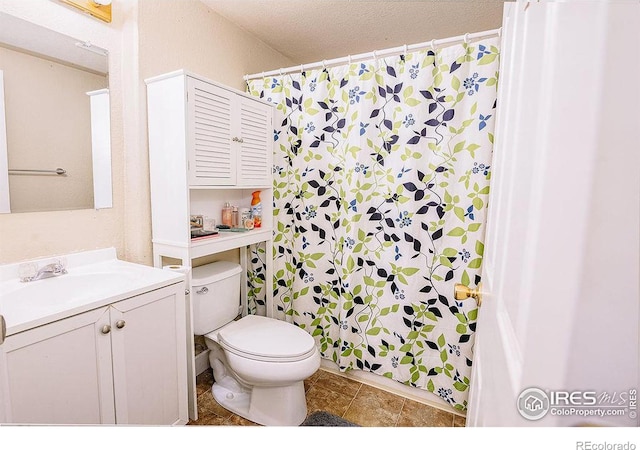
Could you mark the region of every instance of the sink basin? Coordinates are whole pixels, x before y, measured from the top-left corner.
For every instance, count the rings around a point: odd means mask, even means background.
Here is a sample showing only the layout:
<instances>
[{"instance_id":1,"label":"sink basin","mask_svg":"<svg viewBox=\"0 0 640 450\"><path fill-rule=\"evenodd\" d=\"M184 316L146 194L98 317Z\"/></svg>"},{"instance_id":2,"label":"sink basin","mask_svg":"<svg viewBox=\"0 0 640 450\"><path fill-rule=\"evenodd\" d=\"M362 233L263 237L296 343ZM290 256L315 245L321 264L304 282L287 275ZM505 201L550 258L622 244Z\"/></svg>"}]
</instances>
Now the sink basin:
<instances>
[{"instance_id":1,"label":"sink basin","mask_svg":"<svg viewBox=\"0 0 640 450\"><path fill-rule=\"evenodd\" d=\"M90 297L99 294L106 295L117 292L136 279L134 274L125 272L117 272L113 273L107 272L97 273L83 273L75 274L71 273L24 283L18 282L13 289L9 288L2 296L2 303L6 304L16 302L21 302L29 299L40 298L45 301L35 303L30 307L42 307L54 303L59 305L72 304L80 299Z\"/></svg>"},{"instance_id":2,"label":"sink basin","mask_svg":"<svg viewBox=\"0 0 640 450\"><path fill-rule=\"evenodd\" d=\"M20 282L18 278L18 264L0 266L0 311L7 324L7 336L66 317L103 306L130 297L184 280L183 274L118 260L113 249L105 250L86 252L89 256L81 254L67 256L68 263L67 268L68 273L28 282ZM43 267L42 259L37 266Z\"/></svg>"}]
</instances>

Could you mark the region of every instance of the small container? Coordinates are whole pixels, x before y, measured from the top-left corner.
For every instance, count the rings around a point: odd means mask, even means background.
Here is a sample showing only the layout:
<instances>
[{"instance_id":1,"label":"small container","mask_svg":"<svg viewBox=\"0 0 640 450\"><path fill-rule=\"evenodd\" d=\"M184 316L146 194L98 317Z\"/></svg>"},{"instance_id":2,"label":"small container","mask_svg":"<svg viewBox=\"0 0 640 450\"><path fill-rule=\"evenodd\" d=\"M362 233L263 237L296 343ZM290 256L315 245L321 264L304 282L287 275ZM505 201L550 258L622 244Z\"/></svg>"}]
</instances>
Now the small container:
<instances>
[{"instance_id":1,"label":"small container","mask_svg":"<svg viewBox=\"0 0 640 450\"><path fill-rule=\"evenodd\" d=\"M230 227L233 226L232 212L232 208L229 202L226 202L223 208L222 209L222 224Z\"/></svg>"},{"instance_id":2,"label":"small container","mask_svg":"<svg viewBox=\"0 0 640 450\"><path fill-rule=\"evenodd\" d=\"M204 216L203 221L203 230L206 231L215 231L216 226L216 222L215 218L208 216Z\"/></svg>"},{"instance_id":3,"label":"small container","mask_svg":"<svg viewBox=\"0 0 640 450\"><path fill-rule=\"evenodd\" d=\"M236 228L240 226L240 216L239 211L237 206L233 206L232 209L232 227Z\"/></svg>"},{"instance_id":4,"label":"small container","mask_svg":"<svg viewBox=\"0 0 640 450\"><path fill-rule=\"evenodd\" d=\"M253 222L248 222L252 217L251 214L251 210L248 208L241 208L240 211L240 226L245 228L252 229L253 227ZM249 224L250 223L251 226L248 226Z\"/></svg>"}]
</instances>

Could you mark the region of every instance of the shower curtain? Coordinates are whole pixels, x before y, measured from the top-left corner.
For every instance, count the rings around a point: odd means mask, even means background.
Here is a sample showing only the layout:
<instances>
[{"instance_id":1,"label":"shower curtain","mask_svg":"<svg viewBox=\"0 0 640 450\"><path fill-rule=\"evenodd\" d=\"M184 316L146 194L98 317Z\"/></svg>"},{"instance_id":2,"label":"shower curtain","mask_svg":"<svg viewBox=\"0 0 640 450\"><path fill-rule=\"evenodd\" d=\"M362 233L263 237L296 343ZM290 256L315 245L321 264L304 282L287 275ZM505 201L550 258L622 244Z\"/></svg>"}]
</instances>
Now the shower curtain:
<instances>
[{"instance_id":1,"label":"shower curtain","mask_svg":"<svg viewBox=\"0 0 640 450\"><path fill-rule=\"evenodd\" d=\"M489 186L498 75L498 38L440 49L417 51L398 56L249 81L248 92L275 104L274 207L274 295L275 315L308 331L316 340L323 357L336 363L341 371L361 369L434 393L457 410L466 410L477 307L474 301L456 301L452 295L455 282L474 286L479 282ZM253 248L250 293L253 312L264 309L264 249Z\"/></svg>"}]
</instances>

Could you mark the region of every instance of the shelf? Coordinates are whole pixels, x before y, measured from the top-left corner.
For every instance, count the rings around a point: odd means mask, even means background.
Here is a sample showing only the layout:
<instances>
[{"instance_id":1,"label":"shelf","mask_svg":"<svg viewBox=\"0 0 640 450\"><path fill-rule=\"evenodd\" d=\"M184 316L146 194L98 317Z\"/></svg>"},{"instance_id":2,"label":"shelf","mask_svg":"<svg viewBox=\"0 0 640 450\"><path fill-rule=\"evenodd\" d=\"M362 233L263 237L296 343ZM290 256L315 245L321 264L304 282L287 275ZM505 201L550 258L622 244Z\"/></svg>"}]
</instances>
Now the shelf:
<instances>
[{"instance_id":1,"label":"shelf","mask_svg":"<svg viewBox=\"0 0 640 450\"><path fill-rule=\"evenodd\" d=\"M262 186L258 185L244 186L232 185L228 186L224 185L214 186L202 186L190 185L189 188L191 190L245 190L249 191L251 190L255 191L256 190L263 190L272 189L274 186Z\"/></svg>"},{"instance_id":2,"label":"shelf","mask_svg":"<svg viewBox=\"0 0 640 450\"><path fill-rule=\"evenodd\" d=\"M262 228L244 232L220 232L215 236L190 241L188 248L184 245L177 243L157 240L153 240L154 247L163 247L165 250L164 255L171 255L165 251L171 247L175 249L189 250L190 258L196 258L213 254L271 240L272 238L272 228Z\"/></svg>"}]
</instances>

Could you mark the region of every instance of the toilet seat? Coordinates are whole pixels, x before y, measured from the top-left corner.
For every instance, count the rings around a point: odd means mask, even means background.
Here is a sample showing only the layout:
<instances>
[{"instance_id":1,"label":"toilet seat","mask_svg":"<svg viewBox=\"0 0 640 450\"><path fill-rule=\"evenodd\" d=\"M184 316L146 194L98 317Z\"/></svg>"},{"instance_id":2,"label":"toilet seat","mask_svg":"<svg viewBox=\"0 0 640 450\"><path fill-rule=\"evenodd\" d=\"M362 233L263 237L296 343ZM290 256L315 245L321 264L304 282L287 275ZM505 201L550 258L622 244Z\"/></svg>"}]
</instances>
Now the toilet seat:
<instances>
[{"instance_id":1,"label":"toilet seat","mask_svg":"<svg viewBox=\"0 0 640 450\"><path fill-rule=\"evenodd\" d=\"M269 362L287 362L300 361L310 357L317 351L315 340L307 332L292 324L275 319L254 315L248 315L237 321L231 323L211 333L206 336L218 342L222 348L236 355L253 360Z\"/></svg>"}]
</instances>

